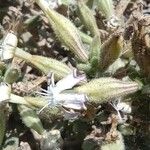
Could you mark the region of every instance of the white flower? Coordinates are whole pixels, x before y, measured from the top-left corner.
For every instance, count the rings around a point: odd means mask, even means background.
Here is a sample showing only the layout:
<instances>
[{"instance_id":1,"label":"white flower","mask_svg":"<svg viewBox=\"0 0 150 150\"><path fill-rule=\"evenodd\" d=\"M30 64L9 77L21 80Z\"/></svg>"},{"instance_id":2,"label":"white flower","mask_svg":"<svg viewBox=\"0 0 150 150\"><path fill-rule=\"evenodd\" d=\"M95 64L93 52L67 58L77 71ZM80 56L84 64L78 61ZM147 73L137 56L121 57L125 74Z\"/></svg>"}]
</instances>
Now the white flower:
<instances>
[{"instance_id":1,"label":"white flower","mask_svg":"<svg viewBox=\"0 0 150 150\"><path fill-rule=\"evenodd\" d=\"M51 85L53 86L51 90L52 90L53 94L57 94L65 90L70 89L80 82L85 80L86 79L85 75L79 75L78 77L77 72L77 71L75 68L72 73L68 75L64 78L57 82L56 85L55 85ZM55 80L53 78L53 77L52 75L52 80ZM55 83L52 81L53 84Z\"/></svg>"},{"instance_id":2,"label":"white flower","mask_svg":"<svg viewBox=\"0 0 150 150\"><path fill-rule=\"evenodd\" d=\"M121 99L119 99L115 101L110 103L112 106L116 111L118 115L118 120L119 118L118 123L122 123L121 124L125 122L126 122L127 119L126 114L130 114L132 111L131 106L124 102L121 102ZM123 114L123 118L122 116L120 112L124 113Z\"/></svg>"},{"instance_id":3,"label":"white flower","mask_svg":"<svg viewBox=\"0 0 150 150\"><path fill-rule=\"evenodd\" d=\"M59 0L45 0L48 4L48 6L52 9L57 9L58 8L60 4Z\"/></svg>"},{"instance_id":4,"label":"white flower","mask_svg":"<svg viewBox=\"0 0 150 150\"><path fill-rule=\"evenodd\" d=\"M11 91L10 88L6 83L2 82L0 84L0 103L6 101L10 99L10 95Z\"/></svg>"},{"instance_id":5,"label":"white flower","mask_svg":"<svg viewBox=\"0 0 150 150\"><path fill-rule=\"evenodd\" d=\"M15 51L16 48L18 43L18 39L16 35L14 33L10 32L8 33L7 33L2 42L0 48L0 55L2 62L4 60L8 60L12 58L13 58Z\"/></svg>"},{"instance_id":6,"label":"white flower","mask_svg":"<svg viewBox=\"0 0 150 150\"><path fill-rule=\"evenodd\" d=\"M130 114L132 111L131 106L128 104L124 102L121 102L116 105L116 106L118 110L126 114Z\"/></svg>"},{"instance_id":7,"label":"white flower","mask_svg":"<svg viewBox=\"0 0 150 150\"><path fill-rule=\"evenodd\" d=\"M40 93L47 98L49 102L48 105L51 107L58 106L62 106L63 109L65 114L65 118L68 119L77 118L77 115L78 117L80 113L78 112L76 112L76 110L80 111L81 110L86 110L86 107L84 103L86 102L87 98L84 94L80 94L71 92L62 92L65 90L73 88L74 86L80 82L85 80L86 79L85 75L77 75L77 70L73 70L73 72L67 76L56 83L56 86L54 83L53 74L51 78L51 83L48 87L48 90L42 90L47 93ZM40 111L44 109L46 107L43 107Z\"/></svg>"},{"instance_id":8,"label":"white flower","mask_svg":"<svg viewBox=\"0 0 150 150\"><path fill-rule=\"evenodd\" d=\"M115 29L116 28L120 25L120 21L117 17L113 15L108 21L107 23L107 27L110 28Z\"/></svg>"}]
</instances>

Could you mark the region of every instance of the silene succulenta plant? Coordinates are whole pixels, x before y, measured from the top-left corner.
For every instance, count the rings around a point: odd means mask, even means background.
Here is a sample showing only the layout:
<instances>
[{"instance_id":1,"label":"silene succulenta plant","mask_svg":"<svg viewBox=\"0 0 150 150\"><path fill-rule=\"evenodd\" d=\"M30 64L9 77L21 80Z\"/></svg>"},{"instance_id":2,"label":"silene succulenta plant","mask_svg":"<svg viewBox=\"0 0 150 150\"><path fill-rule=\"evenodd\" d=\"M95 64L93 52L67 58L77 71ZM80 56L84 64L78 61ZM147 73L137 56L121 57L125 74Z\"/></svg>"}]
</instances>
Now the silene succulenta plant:
<instances>
[{"instance_id":1,"label":"silene succulenta plant","mask_svg":"<svg viewBox=\"0 0 150 150\"><path fill-rule=\"evenodd\" d=\"M148 94L149 90L148 84L150 71L146 66L150 65L147 55L143 55L143 52L149 51L149 46L146 42L150 39L140 38L139 35L145 35L142 30L135 29L147 28L141 22L135 21L134 26L130 25L133 29L133 36L129 39L131 40L130 55L125 51L127 46L125 36L127 29L120 23L125 20L120 20L115 13L114 5L112 0L97 0L91 2L80 0L73 4L76 9L72 11L77 14L81 28L77 28L75 22L70 20L50 7L48 0L35 0L35 4L42 10L48 21L58 40L66 50L67 48L74 57L75 64L69 65L53 58L38 55L34 55L18 47L19 39L14 31L8 32L2 40L0 52L1 60L0 68L6 71L1 78L0 90L1 94L0 99L0 126L0 144L6 146L6 125L8 117L5 113L4 105L6 107L7 103L17 104L18 111L24 124L30 129L35 139L39 142L41 149L61 149L65 144L65 138L63 138L61 131L63 128L65 134L68 127L69 137L72 133L76 141L79 136L81 141L80 147L86 150L87 146L91 150L95 148L104 150L109 149L120 150L124 150L127 141L122 138L128 136L128 130L131 130L132 134L137 134L133 132L132 107L136 98L141 100L141 95ZM13 64L15 59L23 60L30 66L39 70L44 75L48 77L47 88L42 88L38 91L34 91L34 96L23 96L14 94L12 86L21 79L21 71L15 68ZM56 122L53 128L45 129L41 120L40 115L46 115L46 110L48 110L48 114L53 120L58 120L55 118L62 118L61 129L55 127L60 123ZM95 16L95 8L105 21L102 28L98 23ZM136 42L140 44L145 44L140 52L137 49ZM128 70L123 74L119 74L121 70ZM68 8L69 2L62 5ZM105 126L110 125L108 130ZM146 60L141 62L139 59ZM105 30L106 35L103 34ZM49 123L54 124L53 121ZM89 128L91 133L88 132Z\"/></svg>"}]
</instances>

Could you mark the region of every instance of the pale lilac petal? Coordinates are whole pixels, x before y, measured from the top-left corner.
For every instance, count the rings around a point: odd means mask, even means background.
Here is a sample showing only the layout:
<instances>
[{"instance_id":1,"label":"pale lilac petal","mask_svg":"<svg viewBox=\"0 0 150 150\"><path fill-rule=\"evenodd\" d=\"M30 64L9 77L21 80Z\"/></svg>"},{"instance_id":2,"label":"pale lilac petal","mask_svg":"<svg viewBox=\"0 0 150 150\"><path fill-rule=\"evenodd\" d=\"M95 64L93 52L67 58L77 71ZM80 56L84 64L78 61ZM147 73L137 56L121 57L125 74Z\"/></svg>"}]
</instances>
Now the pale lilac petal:
<instances>
[{"instance_id":1,"label":"pale lilac petal","mask_svg":"<svg viewBox=\"0 0 150 150\"><path fill-rule=\"evenodd\" d=\"M73 111L75 110L66 111L68 110L63 109L64 115L65 120L71 120L72 119L73 120L78 119L79 115L80 116L82 115L78 112Z\"/></svg>"},{"instance_id":2,"label":"pale lilac petal","mask_svg":"<svg viewBox=\"0 0 150 150\"><path fill-rule=\"evenodd\" d=\"M64 107L77 110L83 110L84 109L85 111L86 107L83 103L75 102L77 103L72 104L74 103L69 103L63 104Z\"/></svg>"},{"instance_id":3,"label":"pale lilac petal","mask_svg":"<svg viewBox=\"0 0 150 150\"><path fill-rule=\"evenodd\" d=\"M80 114L79 112L75 112L74 110L86 110L85 102L87 101L87 96L86 98L85 94L72 93L68 93L67 91L64 93L60 93L63 91L67 89L70 89L77 84L82 81L85 81L86 78L85 75L81 75L77 76L77 70L74 70L72 74L70 74L61 80L57 82L57 83L54 87L52 84L49 86L47 91L43 90L44 93L40 94L42 95L46 97L47 97L48 100L50 105L53 106L62 106L67 109L70 110L68 111L67 112L64 108L66 114L66 118L76 118ZM52 78L51 77L53 83L53 76Z\"/></svg>"},{"instance_id":4,"label":"pale lilac petal","mask_svg":"<svg viewBox=\"0 0 150 150\"><path fill-rule=\"evenodd\" d=\"M86 79L86 76L84 75L79 75L78 77L75 69L71 74L67 75L67 76L56 83L56 87L54 87L53 92L55 93L59 93L67 89L70 89L80 82Z\"/></svg>"},{"instance_id":5,"label":"pale lilac petal","mask_svg":"<svg viewBox=\"0 0 150 150\"><path fill-rule=\"evenodd\" d=\"M60 104L67 108L78 110L85 110L86 108L85 104L84 104L86 101L87 100L85 95L83 94L70 93L67 93L63 94L58 94L55 98L58 102Z\"/></svg>"}]
</instances>

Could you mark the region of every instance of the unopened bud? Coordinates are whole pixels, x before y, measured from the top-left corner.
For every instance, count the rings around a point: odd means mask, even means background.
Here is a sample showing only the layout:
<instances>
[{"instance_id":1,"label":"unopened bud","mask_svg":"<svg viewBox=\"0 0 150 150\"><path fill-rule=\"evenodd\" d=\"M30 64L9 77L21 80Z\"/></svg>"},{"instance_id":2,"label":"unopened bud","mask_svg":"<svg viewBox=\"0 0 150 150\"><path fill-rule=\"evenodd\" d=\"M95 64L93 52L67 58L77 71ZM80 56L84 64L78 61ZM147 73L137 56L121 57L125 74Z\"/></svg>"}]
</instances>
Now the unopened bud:
<instances>
[{"instance_id":1,"label":"unopened bud","mask_svg":"<svg viewBox=\"0 0 150 150\"><path fill-rule=\"evenodd\" d=\"M126 82L112 78L98 78L100 79L95 79L83 85L76 88L75 89L78 93L82 93L88 96L89 101L97 103L101 103L106 101L111 100L114 98L122 97L135 92L140 88L138 84L135 82Z\"/></svg>"}]
</instances>

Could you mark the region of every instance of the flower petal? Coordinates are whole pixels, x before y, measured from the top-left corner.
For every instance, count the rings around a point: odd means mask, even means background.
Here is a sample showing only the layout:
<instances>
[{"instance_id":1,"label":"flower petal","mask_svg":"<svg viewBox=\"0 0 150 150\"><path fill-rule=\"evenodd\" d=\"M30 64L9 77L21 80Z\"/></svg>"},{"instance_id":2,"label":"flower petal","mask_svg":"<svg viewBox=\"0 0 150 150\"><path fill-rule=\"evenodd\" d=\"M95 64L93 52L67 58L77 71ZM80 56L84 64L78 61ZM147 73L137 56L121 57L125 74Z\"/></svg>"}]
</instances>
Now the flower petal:
<instances>
[{"instance_id":1,"label":"flower petal","mask_svg":"<svg viewBox=\"0 0 150 150\"><path fill-rule=\"evenodd\" d=\"M66 121L67 120L73 119L74 120L78 118L81 114L79 112L75 112L74 110L67 111L67 110L63 108L64 113L64 117Z\"/></svg>"},{"instance_id":2,"label":"flower petal","mask_svg":"<svg viewBox=\"0 0 150 150\"><path fill-rule=\"evenodd\" d=\"M10 99L10 91L11 91L9 86L7 84L3 82L1 82L0 85L0 103L9 99Z\"/></svg>"},{"instance_id":3,"label":"flower petal","mask_svg":"<svg viewBox=\"0 0 150 150\"><path fill-rule=\"evenodd\" d=\"M77 72L77 71L75 68L71 74L67 75L67 76L56 83L56 87L54 87L53 92L55 93L59 93L67 89L70 89L77 84L82 81L86 79L86 76L84 75L79 75L78 77Z\"/></svg>"},{"instance_id":4,"label":"flower petal","mask_svg":"<svg viewBox=\"0 0 150 150\"><path fill-rule=\"evenodd\" d=\"M58 103L65 107L70 109L81 110L86 110L86 107L84 103L87 101L85 100L87 100L85 95L84 94L68 93L64 93L62 94L58 94L57 97L56 95L54 99L57 101L58 101Z\"/></svg>"}]
</instances>

